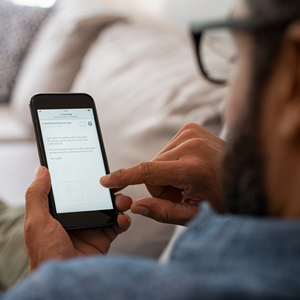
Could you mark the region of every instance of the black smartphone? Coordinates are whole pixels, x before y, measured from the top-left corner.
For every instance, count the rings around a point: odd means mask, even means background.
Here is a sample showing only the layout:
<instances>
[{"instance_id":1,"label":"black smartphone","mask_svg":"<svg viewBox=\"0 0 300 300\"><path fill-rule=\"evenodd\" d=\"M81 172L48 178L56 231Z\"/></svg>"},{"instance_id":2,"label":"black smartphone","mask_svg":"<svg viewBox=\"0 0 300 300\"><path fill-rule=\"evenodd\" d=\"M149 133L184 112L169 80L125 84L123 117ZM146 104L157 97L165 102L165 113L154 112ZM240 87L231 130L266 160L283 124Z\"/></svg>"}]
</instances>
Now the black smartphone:
<instances>
[{"instance_id":1,"label":"black smartphone","mask_svg":"<svg viewBox=\"0 0 300 300\"><path fill-rule=\"evenodd\" d=\"M51 189L49 196L50 213L59 221L66 230L116 227L118 212L115 205L114 191L102 187L99 182L100 178L109 173L109 169L94 100L88 94L67 94L37 94L32 97L29 104L33 122L41 165L47 167L51 176Z\"/></svg>"}]
</instances>

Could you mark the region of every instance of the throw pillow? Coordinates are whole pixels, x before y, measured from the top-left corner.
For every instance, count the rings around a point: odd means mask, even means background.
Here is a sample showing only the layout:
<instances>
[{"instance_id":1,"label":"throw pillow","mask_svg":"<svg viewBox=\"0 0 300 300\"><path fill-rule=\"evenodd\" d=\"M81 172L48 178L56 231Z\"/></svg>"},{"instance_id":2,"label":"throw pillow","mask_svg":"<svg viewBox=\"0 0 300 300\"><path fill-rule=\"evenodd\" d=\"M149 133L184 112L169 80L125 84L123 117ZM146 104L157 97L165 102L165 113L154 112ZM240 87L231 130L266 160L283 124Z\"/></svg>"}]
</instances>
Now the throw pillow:
<instances>
[{"instance_id":1,"label":"throw pillow","mask_svg":"<svg viewBox=\"0 0 300 300\"><path fill-rule=\"evenodd\" d=\"M125 18L98 0L59 0L56 4L56 8L39 31L27 54L16 81L10 105L13 112L30 128L32 128L31 119L28 107L28 102L33 94L41 92L49 93L54 92L68 92L81 66L82 61L89 48L103 28L112 23Z\"/></svg>"},{"instance_id":2,"label":"throw pillow","mask_svg":"<svg viewBox=\"0 0 300 300\"><path fill-rule=\"evenodd\" d=\"M0 102L7 102L10 97L16 76L28 48L39 27L49 11L49 9L43 8L22 6L16 5L6 0L0 0Z\"/></svg>"}]
</instances>

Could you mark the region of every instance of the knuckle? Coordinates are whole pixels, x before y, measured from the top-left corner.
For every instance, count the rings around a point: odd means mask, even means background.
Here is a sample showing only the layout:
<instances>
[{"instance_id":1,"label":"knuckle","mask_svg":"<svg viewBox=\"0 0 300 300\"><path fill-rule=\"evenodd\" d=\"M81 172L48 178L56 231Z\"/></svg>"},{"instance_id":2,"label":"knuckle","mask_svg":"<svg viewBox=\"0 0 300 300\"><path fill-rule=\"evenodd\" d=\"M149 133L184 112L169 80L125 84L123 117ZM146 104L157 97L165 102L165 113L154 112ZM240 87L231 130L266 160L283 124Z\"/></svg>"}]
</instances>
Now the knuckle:
<instances>
[{"instance_id":1,"label":"knuckle","mask_svg":"<svg viewBox=\"0 0 300 300\"><path fill-rule=\"evenodd\" d=\"M30 201L29 200L33 198L31 197L35 197L37 193L37 191L36 187L32 186L31 186L26 190L25 197L26 201Z\"/></svg>"},{"instance_id":2,"label":"knuckle","mask_svg":"<svg viewBox=\"0 0 300 300\"><path fill-rule=\"evenodd\" d=\"M27 214L24 221L24 232L25 236L28 236L35 232L37 227L38 228L41 229L39 220L35 217Z\"/></svg>"},{"instance_id":3,"label":"knuckle","mask_svg":"<svg viewBox=\"0 0 300 300\"><path fill-rule=\"evenodd\" d=\"M182 127L186 130L190 130L196 133L202 132L203 131L203 127L198 124L194 123L188 123Z\"/></svg>"},{"instance_id":4,"label":"knuckle","mask_svg":"<svg viewBox=\"0 0 300 300\"><path fill-rule=\"evenodd\" d=\"M123 181L125 178L125 173L126 173L124 168L122 169L120 169L115 172L114 171L111 175L113 178L115 180L119 182L119 181Z\"/></svg>"},{"instance_id":5,"label":"knuckle","mask_svg":"<svg viewBox=\"0 0 300 300\"><path fill-rule=\"evenodd\" d=\"M168 209L163 207L160 212L158 216L157 221L164 223L171 223L172 221L171 215Z\"/></svg>"},{"instance_id":6,"label":"knuckle","mask_svg":"<svg viewBox=\"0 0 300 300\"><path fill-rule=\"evenodd\" d=\"M180 136L180 139L186 142L196 137L197 136L194 130L192 129L188 129L184 131L183 131Z\"/></svg>"},{"instance_id":7,"label":"knuckle","mask_svg":"<svg viewBox=\"0 0 300 300\"><path fill-rule=\"evenodd\" d=\"M191 130L198 129L200 126L201 128L201 126L195 123L188 123L184 125L183 128L185 130L186 130L193 129Z\"/></svg>"},{"instance_id":8,"label":"knuckle","mask_svg":"<svg viewBox=\"0 0 300 300\"><path fill-rule=\"evenodd\" d=\"M197 124L190 123L184 126L187 126L183 128L181 135L182 135L187 139L195 138L199 137L203 135L202 132L202 128L201 126Z\"/></svg>"},{"instance_id":9,"label":"knuckle","mask_svg":"<svg viewBox=\"0 0 300 300\"><path fill-rule=\"evenodd\" d=\"M193 129L189 129L185 131L185 135L189 138L192 138L196 136L196 131Z\"/></svg>"},{"instance_id":10,"label":"knuckle","mask_svg":"<svg viewBox=\"0 0 300 300\"><path fill-rule=\"evenodd\" d=\"M31 198L31 196L34 192L32 187L30 187L26 190L25 197L26 200Z\"/></svg>"},{"instance_id":11,"label":"knuckle","mask_svg":"<svg viewBox=\"0 0 300 300\"><path fill-rule=\"evenodd\" d=\"M152 159L150 163L161 162L169 161L170 159L170 155L167 151L166 153L162 153L158 155L153 159Z\"/></svg>"},{"instance_id":12,"label":"knuckle","mask_svg":"<svg viewBox=\"0 0 300 300\"><path fill-rule=\"evenodd\" d=\"M30 201L30 200L35 198L38 197L43 197L48 196L48 193L47 193L43 190L41 186L39 186L31 185L26 191L25 196L26 202Z\"/></svg>"},{"instance_id":13,"label":"knuckle","mask_svg":"<svg viewBox=\"0 0 300 300\"><path fill-rule=\"evenodd\" d=\"M197 148L202 148L207 146L207 144L205 140L201 138L195 138L191 140L190 141L191 145Z\"/></svg>"},{"instance_id":14,"label":"knuckle","mask_svg":"<svg viewBox=\"0 0 300 300\"><path fill-rule=\"evenodd\" d=\"M164 157L164 153L162 153L157 155L150 161L155 162L164 161L165 160Z\"/></svg>"},{"instance_id":15,"label":"knuckle","mask_svg":"<svg viewBox=\"0 0 300 300\"><path fill-rule=\"evenodd\" d=\"M26 215L24 222L24 234L25 234L29 232L30 232L30 231L32 227L31 228L31 223L32 223L30 218L27 216Z\"/></svg>"},{"instance_id":16,"label":"knuckle","mask_svg":"<svg viewBox=\"0 0 300 300\"><path fill-rule=\"evenodd\" d=\"M150 163L145 162L141 162L138 166L138 172L142 174L146 177L149 177L151 173L150 170Z\"/></svg>"},{"instance_id":17,"label":"knuckle","mask_svg":"<svg viewBox=\"0 0 300 300\"><path fill-rule=\"evenodd\" d=\"M203 155L203 151L206 151L207 147L207 144L205 140L201 138L192 138L185 143L185 147L191 152L197 155L199 155L199 152L200 150Z\"/></svg>"}]
</instances>

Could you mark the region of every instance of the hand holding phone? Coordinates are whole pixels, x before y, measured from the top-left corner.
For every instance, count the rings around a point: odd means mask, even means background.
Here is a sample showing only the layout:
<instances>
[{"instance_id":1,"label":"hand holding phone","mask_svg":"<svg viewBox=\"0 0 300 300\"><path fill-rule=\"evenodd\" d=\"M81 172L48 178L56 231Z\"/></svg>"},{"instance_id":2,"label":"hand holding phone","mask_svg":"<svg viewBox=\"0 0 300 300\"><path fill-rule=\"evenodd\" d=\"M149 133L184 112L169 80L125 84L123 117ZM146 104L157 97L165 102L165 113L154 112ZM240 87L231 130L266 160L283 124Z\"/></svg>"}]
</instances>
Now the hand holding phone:
<instances>
[{"instance_id":1,"label":"hand holding phone","mask_svg":"<svg viewBox=\"0 0 300 300\"><path fill-rule=\"evenodd\" d=\"M26 204L24 230L24 236L26 251L29 262L31 272L38 268L44 262L51 259L67 259L79 256L101 255L107 253L113 240L120 234L126 231L130 225L130 218L125 214L118 214L118 225L113 228L108 228L93 230L76 230L66 232L59 222L50 215L47 195L49 194L51 184L49 171L43 167L39 167L35 173L34 179L27 191L26 196ZM116 196L116 205L119 211L123 212L129 209L132 203L131 198L120 194Z\"/></svg>"},{"instance_id":2,"label":"hand holding phone","mask_svg":"<svg viewBox=\"0 0 300 300\"><path fill-rule=\"evenodd\" d=\"M113 191L100 186L99 179L104 175L109 174L109 170L103 142L94 101L89 95L83 94L37 94L30 100L30 108L35 131L41 165L47 167L50 171L52 186L49 196L50 211L54 218L58 220L66 230L77 229L113 227L117 224L117 218L118 212L115 205L115 200Z\"/></svg>"}]
</instances>

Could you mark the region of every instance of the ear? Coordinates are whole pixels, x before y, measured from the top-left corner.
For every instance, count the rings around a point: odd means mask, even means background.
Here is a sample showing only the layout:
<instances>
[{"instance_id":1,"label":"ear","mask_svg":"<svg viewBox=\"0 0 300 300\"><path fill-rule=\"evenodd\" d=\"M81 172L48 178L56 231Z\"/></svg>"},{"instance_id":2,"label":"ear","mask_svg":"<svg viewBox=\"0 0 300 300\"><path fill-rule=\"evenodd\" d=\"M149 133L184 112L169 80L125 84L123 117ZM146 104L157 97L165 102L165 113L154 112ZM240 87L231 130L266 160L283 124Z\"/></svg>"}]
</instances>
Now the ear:
<instances>
[{"instance_id":1,"label":"ear","mask_svg":"<svg viewBox=\"0 0 300 300\"><path fill-rule=\"evenodd\" d=\"M290 69L289 80L292 80L290 87L290 95L284 104L283 103L281 118L279 125L279 127L282 137L286 139L295 141L300 142L300 22L293 22L288 29L285 36L285 39L289 49L286 59L293 63Z\"/></svg>"}]
</instances>

